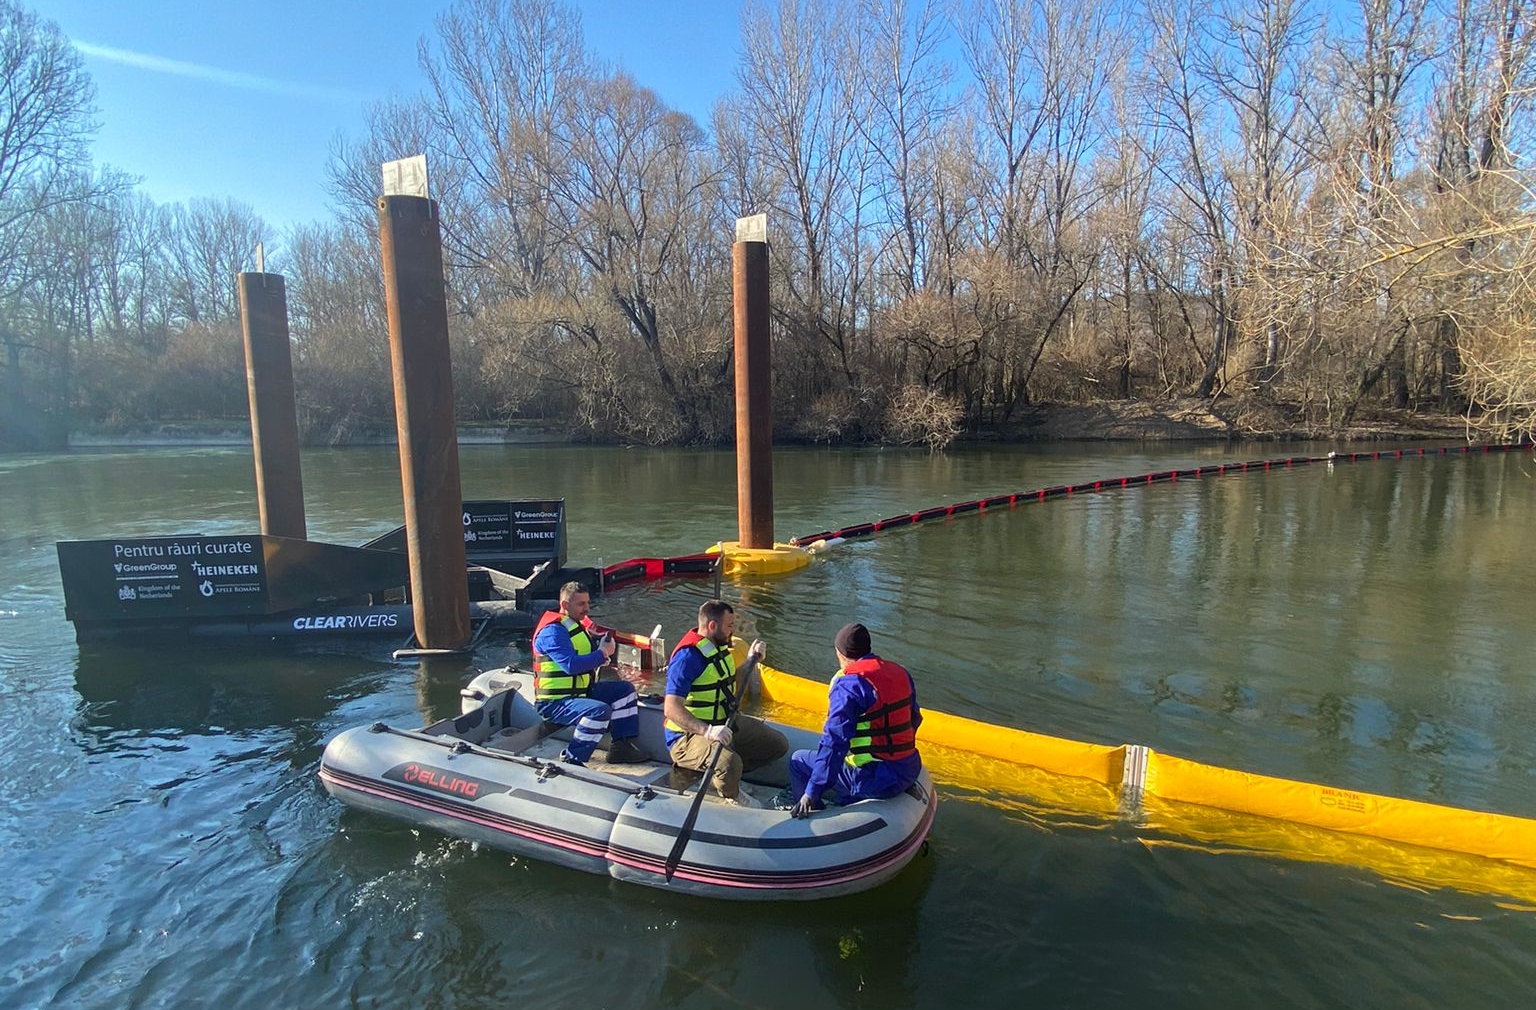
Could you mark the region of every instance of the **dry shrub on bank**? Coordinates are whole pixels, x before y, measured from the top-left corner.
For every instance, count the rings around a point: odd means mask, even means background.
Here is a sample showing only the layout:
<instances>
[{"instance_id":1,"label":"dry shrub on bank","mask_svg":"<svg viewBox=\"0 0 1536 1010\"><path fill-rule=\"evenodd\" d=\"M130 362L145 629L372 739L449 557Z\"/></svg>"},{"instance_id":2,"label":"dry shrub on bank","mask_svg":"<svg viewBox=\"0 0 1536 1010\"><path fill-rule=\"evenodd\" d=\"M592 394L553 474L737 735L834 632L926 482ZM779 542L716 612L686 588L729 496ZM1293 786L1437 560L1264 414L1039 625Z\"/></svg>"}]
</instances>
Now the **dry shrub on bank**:
<instances>
[{"instance_id":1,"label":"dry shrub on bank","mask_svg":"<svg viewBox=\"0 0 1536 1010\"><path fill-rule=\"evenodd\" d=\"M1536 298L1528 282L1521 282L1523 298L1506 300L1497 319L1462 340L1462 354L1466 369L1464 383L1471 401L1484 407L1485 412L1480 419L1481 425L1499 438L1536 437L1536 320Z\"/></svg>"},{"instance_id":2,"label":"dry shrub on bank","mask_svg":"<svg viewBox=\"0 0 1536 1010\"><path fill-rule=\"evenodd\" d=\"M901 388L891 399L884 418L884 435L888 440L901 444L922 444L933 450L945 448L960 434L963 408L956 399L929 387L908 385Z\"/></svg>"},{"instance_id":3,"label":"dry shrub on bank","mask_svg":"<svg viewBox=\"0 0 1536 1010\"><path fill-rule=\"evenodd\" d=\"M719 326L692 325L667 331L666 343L652 346L635 333L635 328L609 298L578 299L539 295L502 302L470 323L478 365L476 385L504 416L570 418L574 434L596 440L667 444L709 444L729 439L734 415L733 401L720 390L730 388L730 349Z\"/></svg>"},{"instance_id":4,"label":"dry shrub on bank","mask_svg":"<svg viewBox=\"0 0 1536 1010\"><path fill-rule=\"evenodd\" d=\"M819 443L861 442L871 440L877 436L877 426L870 422L878 413L867 398L850 390L843 389L816 395L805 409L793 414L787 426L793 437Z\"/></svg>"},{"instance_id":5,"label":"dry shrub on bank","mask_svg":"<svg viewBox=\"0 0 1536 1010\"><path fill-rule=\"evenodd\" d=\"M162 353L124 342L97 341L83 346L76 353L74 364L79 399L76 415L112 427L140 425L147 419L155 421L245 418L249 414L243 346L237 324L230 322L212 324L189 324L171 334Z\"/></svg>"},{"instance_id":6,"label":"dry shrub on bank","mask_svg":"<svg viewBox=\"0 0 1536 1010\"><path fill-rule=\"evenodd\" d=\"M572 306L566 300L540 296L499 301L462 325L480 350L481 381L496 393L499 409L507 416L554 416L570 412L575 387L580 384L589 350L577 336L570 322Z\"/></svg>"}]
</instances>

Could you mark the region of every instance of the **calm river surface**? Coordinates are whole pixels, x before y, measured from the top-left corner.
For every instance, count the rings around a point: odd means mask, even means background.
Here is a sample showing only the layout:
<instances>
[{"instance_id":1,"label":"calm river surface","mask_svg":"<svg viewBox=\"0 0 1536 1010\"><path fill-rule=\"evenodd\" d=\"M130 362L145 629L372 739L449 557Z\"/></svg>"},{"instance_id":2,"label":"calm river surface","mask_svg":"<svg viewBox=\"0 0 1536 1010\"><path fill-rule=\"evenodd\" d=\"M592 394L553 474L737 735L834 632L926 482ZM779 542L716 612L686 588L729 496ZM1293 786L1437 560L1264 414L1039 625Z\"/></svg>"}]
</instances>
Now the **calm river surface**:
<instances>
[{"instance_id":1,"label":"calm river surface","mask_svg":"<svg viewBox=\"0 0 1536 1010\"><path fill-rule=\"evenodd\" d=\"M1134 824L1054 813L1023 798L946 789L928 855L883 889L834 902L764 906L710 903L522 860L344 809L325 795L314 774L325 740L344 727L380 719L414 725L457 711L457 688L475 672L521 656L492 647L469 665L423 670L387 659L393 641L298 654L229 647L170 652L78 645L63 613L54 541L187 532L254 533L257 527L250 453L229 448L0 457L0 789L0 1007L1003 1007L1508 1007L1536 991L1536 911L1497 896L1394 885L1368 869L1239 853L1220 843L1156 845ZM1080 740L1142 743L1198 762L1536 818L1536 620L1536 478L1530 453L1369 463L1207 479L1059 500L881 535L835 549L795 576L726 585L777 668L825 677L834 629L853 617L871 625L878 651L912 668L928 708ZM734 456L724 452L468 446L461 452L465 498L565 496L573 564L692 552L735 535ZM1167 468L1336 448L1080 445L925 452L785 450L775 456L779 538L972 497ZM311 537L356 544L401 522L400 487L393 448L311 451L303 458ZM709 586L685 582L623 590L596 602L600 619L676 639Z\"/></svg>"}]
</instances>

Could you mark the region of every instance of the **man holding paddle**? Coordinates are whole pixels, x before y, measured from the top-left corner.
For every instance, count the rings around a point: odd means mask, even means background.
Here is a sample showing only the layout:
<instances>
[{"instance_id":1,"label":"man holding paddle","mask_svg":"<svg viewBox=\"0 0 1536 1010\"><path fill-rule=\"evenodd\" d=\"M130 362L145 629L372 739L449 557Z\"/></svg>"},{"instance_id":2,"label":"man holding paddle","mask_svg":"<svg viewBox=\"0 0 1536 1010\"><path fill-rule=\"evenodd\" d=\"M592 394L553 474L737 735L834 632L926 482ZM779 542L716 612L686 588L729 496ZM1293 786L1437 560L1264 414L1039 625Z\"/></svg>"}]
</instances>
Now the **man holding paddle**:
<instances>
[{"instance_id":1,"label":"man holding paddle","mask_svg":"<svg viewBox=\"0 0 1536 1010\"><path fill-rule=\"evenodd\" d=\"M669 661L664 703L664 734L674 766L704 772L713 767L712 784L720 797L746 807L759 805L739 789L742 773L769 764L789 749L786 737L757 719L736 714L737 701L766 651L763 641L753 641L738 678L730 648L734 629L734 607L721 600L709 600L699 607L697 628L684 634Z\"/></svg>"}]
</instances>

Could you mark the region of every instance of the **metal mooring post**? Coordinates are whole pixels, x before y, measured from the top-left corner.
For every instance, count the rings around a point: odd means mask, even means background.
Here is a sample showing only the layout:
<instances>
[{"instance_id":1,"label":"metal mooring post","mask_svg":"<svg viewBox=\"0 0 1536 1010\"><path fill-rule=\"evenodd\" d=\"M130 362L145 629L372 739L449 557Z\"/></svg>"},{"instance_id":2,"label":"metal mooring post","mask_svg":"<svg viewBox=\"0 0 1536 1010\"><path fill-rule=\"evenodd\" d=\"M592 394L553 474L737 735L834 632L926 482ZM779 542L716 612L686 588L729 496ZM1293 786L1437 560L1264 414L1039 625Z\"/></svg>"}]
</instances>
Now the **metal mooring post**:
<instances>
[{"instance_id":1,"label":"metal mooring post","mask_svg":"<svg viewBox=\"0 0 1536 1010\"><path fill-rule=\"evenodd\" d=\"M243 272L236 275L247 376L251 432L261 533L267 535L303 539L307 536L284 276L275 274Z\"/></svg>"},{"instance_id":2,"label":"metal mooring post","mask_svg":"<svg viewBox=\"0 0 1536 1010\"><path fill-rule=\"evenodd\" d=\"M377 204L400 459L416 643L424 649L457 650L469 644L470 631L460 476L454 418L445 284L437 203L426 196L425 158L421 156L385 165L385 194Z\"/></svg>"},{"instance_id":3,"label":"metal mooring post","mask_svg":"<svg viewBox=\"0 0 1536 1010\"><path fill-rule=\"evenodd\" d=\"M770 549L774 547L772 463L772 396L769 327L769 264L765 214L737 220L737 241L733 244L734 344L739 544L748 549Z\"/></svg>"}]
</instances>

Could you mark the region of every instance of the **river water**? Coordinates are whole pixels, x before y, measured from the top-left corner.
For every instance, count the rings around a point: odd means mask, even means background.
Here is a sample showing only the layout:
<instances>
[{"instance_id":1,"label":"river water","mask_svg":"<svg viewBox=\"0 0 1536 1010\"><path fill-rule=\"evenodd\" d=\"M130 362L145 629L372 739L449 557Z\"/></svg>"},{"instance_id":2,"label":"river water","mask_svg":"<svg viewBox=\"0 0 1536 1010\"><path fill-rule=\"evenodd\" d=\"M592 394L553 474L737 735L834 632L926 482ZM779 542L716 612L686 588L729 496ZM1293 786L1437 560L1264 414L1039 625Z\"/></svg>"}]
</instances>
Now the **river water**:
<instances>
[{"instance_id":1,"label":"river water","mask_svg":"<svg viewBox=\"0 0 1536 1010\"><path fill-rule=\"evenodd\" d=\"M486 648L470 664L423 669L387 659L393 641L300 652L227 645L170 651L77 644L64 613L53 545L58 539L257 531L249 451L202 449L0 457L0 875L0 1007L903 1007L1048 1005L1082 1007L1493 1007L1524 1000L1536 985L1536 910L1500 896L1394 883L1366 868L1248 853L1224 842L1153 838L1143 827L986 790L945 789L929 852L887 887L835 902L767 906L711 903L518 859L345 809L325 795L314 774L325 741L342 728L379 719L412 726L457 711L457 688L478 670L522 657L513 647ZM1529 452L1300 468L1077 496L850 541L794 575L726 584L746 634L765 638L773 666L818 678L829 674L831 633L854 617L871 626L878 651L910 667L927 708L1095 743L1137 742L1203 763L1536 818L1536 632L1529 589L1536 564L1536 478ZM729 453L536 447L462 449L465 498L566 497L572 565L692 552L735 533L734 459ZM775 458L779 538L984 495L1267 455L1279 450L1087 444L951 451L783 450ZM401 522L398 468L392 448L310 451L303 457L311 537L357 544ZM596 616L621 627L681 633L709 584L682 582L623 589L597 601Z\"/></svg>"}]
</instances>

